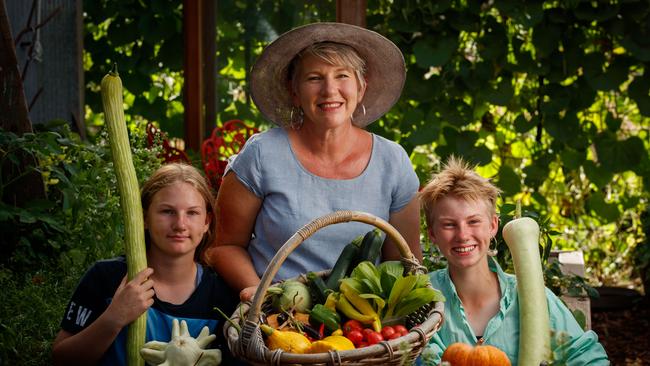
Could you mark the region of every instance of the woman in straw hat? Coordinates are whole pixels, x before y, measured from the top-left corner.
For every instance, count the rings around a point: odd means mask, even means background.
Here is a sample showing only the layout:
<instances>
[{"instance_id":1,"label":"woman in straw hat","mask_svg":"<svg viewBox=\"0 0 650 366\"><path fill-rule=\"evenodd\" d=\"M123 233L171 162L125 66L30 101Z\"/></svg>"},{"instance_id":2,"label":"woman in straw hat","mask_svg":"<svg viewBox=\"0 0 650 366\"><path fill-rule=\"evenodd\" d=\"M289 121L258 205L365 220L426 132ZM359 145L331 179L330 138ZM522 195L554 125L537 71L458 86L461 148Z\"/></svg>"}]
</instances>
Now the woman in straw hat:
<instances>
[{"instance_id":1,"label":"woman in straw hat","mask_svg":"<svg viewBox=\"0 0 650 366\"><path fill-rule=\"evenodd\" d=\"M296 28L284 34L267 46L252 69L250 81L251 95L261 114L279 126L250 138L238 156L230 162L217 198L218 221L216 239L208 254L212 263L233 288L238 289L243 300L249 299L271 259L282 245L301 227L315 218L339 210L356 210L371 213L388 221L400 231L418 260L422 256L419 241L419 207L416 195L419 183L408 156L400 145L366 131L364 127L384 115L399 98L405 79L404 59L399 49L388 39L370 30L342 23L316 23ZM291 278L303 273L332 268L346 243L373 228L366 224L355 222L324 227L305 241L284 260L275 280ZM394 244L384 243L382 255L384 259L398 259L399 254Z\"/></svg>"}]
</instances>

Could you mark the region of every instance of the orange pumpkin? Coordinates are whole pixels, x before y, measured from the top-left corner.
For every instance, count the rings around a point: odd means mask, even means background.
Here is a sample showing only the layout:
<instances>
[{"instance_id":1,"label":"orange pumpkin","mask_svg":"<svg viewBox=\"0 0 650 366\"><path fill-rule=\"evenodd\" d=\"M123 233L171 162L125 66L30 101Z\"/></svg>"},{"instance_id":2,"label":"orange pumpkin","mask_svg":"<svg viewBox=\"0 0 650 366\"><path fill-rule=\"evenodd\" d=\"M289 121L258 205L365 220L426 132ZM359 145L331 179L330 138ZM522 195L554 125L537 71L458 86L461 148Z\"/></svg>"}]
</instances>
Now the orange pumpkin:
<instances>
[{"instance_id":1,"label":"orange pumpkin","mask_svg":"<svg viewBox=\"0 0 650 366\"><path fill-rule=\"evenodd\" d=\"M463 343L452 343L444 352L441 360L449 362L453 366L510 366L511 362L503 351L493 346L487 345L481 345L473 346Z\"/></svg>"}]
</instances>

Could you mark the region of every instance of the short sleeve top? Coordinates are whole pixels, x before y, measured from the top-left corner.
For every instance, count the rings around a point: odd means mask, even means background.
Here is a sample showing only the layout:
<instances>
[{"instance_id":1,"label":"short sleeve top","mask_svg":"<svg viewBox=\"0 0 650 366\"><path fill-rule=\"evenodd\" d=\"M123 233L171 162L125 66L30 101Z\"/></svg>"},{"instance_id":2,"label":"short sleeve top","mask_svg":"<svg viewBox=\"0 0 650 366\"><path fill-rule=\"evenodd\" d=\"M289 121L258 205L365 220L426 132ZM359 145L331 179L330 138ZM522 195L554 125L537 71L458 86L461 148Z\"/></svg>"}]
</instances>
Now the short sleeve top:
<instances>
[{"instance_id":1,"label":"short sleeve top","mask_svg":"<svg viewBox=\"0 0 650 366\"><path fill-rule=\"evenodd\" d=\"M328 179L313 174L303 167L292 150L286 129L275 128L252 136L238 155L230 162L229 167L246 187L263 201L254 226L254 230L248 249L258 275L262 276L268 264L281 246L303 226L314 219L338 210L353 210L367 212L388 221L391 214L404 208L415 196L419 187L419 181L406 152L399 144L373 134L372 152L368 165L360 175L351 179ZM319 230L292 252L282 265L275 279L279 280L295 277L303 273L332 268L343 247L356 237L372 229L371 225L355 222L331 225Z\"/></svg>"}]
</instances>

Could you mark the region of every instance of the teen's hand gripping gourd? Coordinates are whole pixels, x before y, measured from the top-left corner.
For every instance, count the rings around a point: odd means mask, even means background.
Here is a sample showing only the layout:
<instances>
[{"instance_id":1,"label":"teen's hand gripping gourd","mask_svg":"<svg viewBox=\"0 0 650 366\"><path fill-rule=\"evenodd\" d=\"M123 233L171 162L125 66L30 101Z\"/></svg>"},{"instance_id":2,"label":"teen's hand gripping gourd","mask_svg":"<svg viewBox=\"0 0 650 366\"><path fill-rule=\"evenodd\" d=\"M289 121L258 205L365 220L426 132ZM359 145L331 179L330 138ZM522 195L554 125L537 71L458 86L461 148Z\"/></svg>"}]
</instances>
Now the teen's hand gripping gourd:
<instances>
[{"instance_id":1,"label":"teen's hand gripping gourd","mask_svg":"<svg viewBox=\"0 0 650 366\"><path fill-rule=\"evenodd\" d=\"M125 222L125 248L127 265L128 281L132 280L138 273L146 268L146 251L144 231L143 213L140 196L140 192L130 148L123 107L122 84L116 67L101 80L101 92L106 124L108 129L109 139L121 200L120 202ZM140 356L139 351L145 342L146 330L146 311L129 326L127 341L127 365L144 365L144 361Z\"/></svg>"},{"instance_id":2,"label":"teen's hand gripping gourd","mask_svg":"<svg viewBox=\"0 0 650 366\"><path fill-rule=\"evenodd\" d=\"M518 365L523 366L537 366L550 356L550 323L539 249L539 227L536 221L528 217L520 217L512 220L505 225L502 232L503 237L511 252L517 280L517 289L519 301L520 323L520 331Z\"/></svg>"}]
</instances>

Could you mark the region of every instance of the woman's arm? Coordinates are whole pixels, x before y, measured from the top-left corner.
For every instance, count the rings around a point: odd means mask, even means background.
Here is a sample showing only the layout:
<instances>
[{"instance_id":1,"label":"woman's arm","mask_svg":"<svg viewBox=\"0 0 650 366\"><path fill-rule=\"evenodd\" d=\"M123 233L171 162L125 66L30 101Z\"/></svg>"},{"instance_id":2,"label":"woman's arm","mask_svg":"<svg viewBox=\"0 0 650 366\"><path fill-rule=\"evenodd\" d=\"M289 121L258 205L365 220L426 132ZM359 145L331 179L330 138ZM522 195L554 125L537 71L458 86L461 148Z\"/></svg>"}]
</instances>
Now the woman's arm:
<instances>
[{"instance_id":1,"label":"woman's arm","mask_svg":"<svg viewBox=\"0 0 650 366\"><path fill-rule=\"evenodd\" d=\"M153 271L150 267L137 274L135 278L127 283L125 276L116 291L111 302L106 310L91 324L78 333L74 334L64 330L60 330L53 343L53 361L55 365L88 364L96 364L112 344L122 328L126 326L132 322L152 305L154 296L153 281L149 278Z\"/></svg>"},{"instance_id":2,"label":"woman's arm","mask_svg":"<svg viewBox=\"0 0 650 366\"><path fill-rule=\"evenodd\" d=\"M219 189L216 205L216 211L217 220L215 240L207 254L210 263L216 270L234 290L240 291L258 284L260 279L256 272L247 250L257 216L261 208L262 200L250 191L240 182L235 173L226 174Z\"/></svg>"},{"instance_id":3,"label":"woman's arm","mask_svg":"<svg viewBox=\"0 0 650 366\"><path fill-rule=\"evenodd\" d=\"M419 201L416 195L403 209L391 214L389 218L389 223L395 227L405 239L413 255L422 263L422 252L420 242L420 210ZM383 261L390 260L399 260L401 257L399 251L391 239L387 238L383 246L382 253Z\"/></svg>"}]
</instances>

